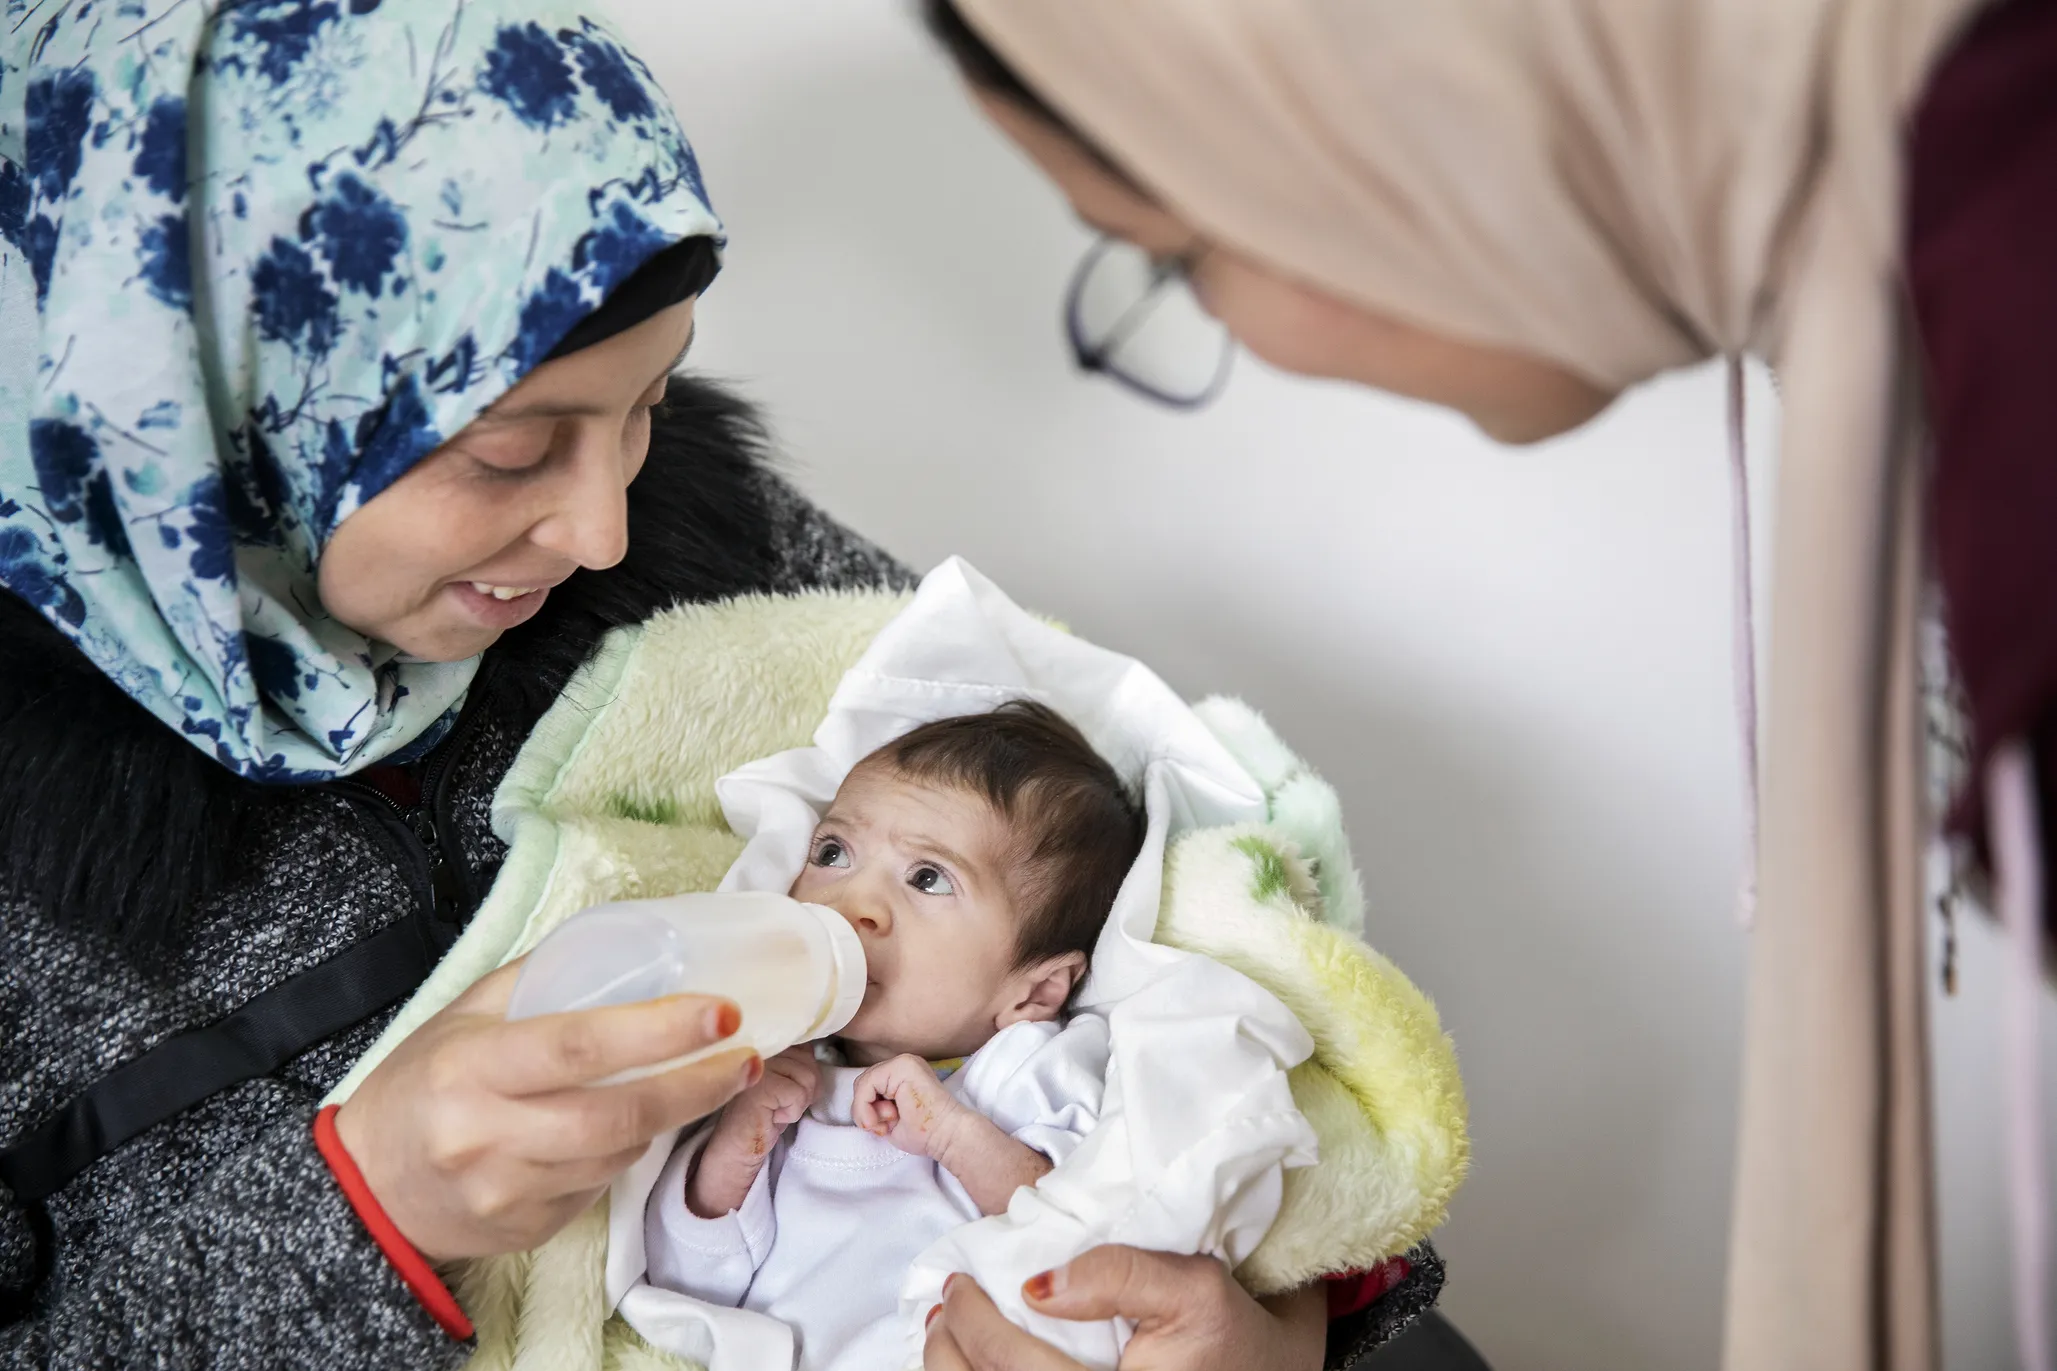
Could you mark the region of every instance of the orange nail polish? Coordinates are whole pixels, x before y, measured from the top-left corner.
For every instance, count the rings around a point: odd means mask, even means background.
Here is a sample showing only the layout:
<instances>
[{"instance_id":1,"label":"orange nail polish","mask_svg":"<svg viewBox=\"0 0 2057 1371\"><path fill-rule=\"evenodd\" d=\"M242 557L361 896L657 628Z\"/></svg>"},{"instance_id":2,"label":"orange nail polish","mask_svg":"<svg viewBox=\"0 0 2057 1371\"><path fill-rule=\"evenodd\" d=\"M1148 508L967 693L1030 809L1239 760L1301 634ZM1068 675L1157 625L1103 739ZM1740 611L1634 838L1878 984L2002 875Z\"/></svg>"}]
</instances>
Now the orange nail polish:
<instances>
[{"instance_id":1,"label":"orange nail polish","mask_svg":"<svg viewBox=\"0 0 2057 1371\"><path fill-rule=\"evenodd\" d=\"M1025 1298L1034 1301L1044 1301L1050 1298L1054 1292L1055 1283L1052 1272L1046 1271L1033 1276L1025 1281L1022 1288Z\"/></svg>"},{"instance_id":2,"label":"orange nail polish","mask_svg":"<svg viewBox=\"0 0 2057 1371\"><path fill-rule=\"evenodd\" d=\"M931 1308L925 1319L925 1328L933 1325L934 1321L942 1311L942 1305L939 1304Z\"/></svg>"},{"instance_id":3,"label":"orange nail polish","mask_svg":"<svg viewBox=\"0 0 2057 1371\"><path fill-rule=\"evenodd\" d=\"M744 1068L743 1088L747 1089L757 1084L763 1075L764 1065L761 1057L753 1056Z\"/></svg>"},{"instance_id":4,"label":"orange nail polish","mask_svg":"<svg viewBox=\"0 0 2057 1371\"><path fill-rule=\"evenodd\" d=\"M713 1017L713 1029L717 1040L732 1036L739 1029L742 1016L738 1007L730 1003L725 1003L717 1008Z\"/></svg>"}]
</instances>

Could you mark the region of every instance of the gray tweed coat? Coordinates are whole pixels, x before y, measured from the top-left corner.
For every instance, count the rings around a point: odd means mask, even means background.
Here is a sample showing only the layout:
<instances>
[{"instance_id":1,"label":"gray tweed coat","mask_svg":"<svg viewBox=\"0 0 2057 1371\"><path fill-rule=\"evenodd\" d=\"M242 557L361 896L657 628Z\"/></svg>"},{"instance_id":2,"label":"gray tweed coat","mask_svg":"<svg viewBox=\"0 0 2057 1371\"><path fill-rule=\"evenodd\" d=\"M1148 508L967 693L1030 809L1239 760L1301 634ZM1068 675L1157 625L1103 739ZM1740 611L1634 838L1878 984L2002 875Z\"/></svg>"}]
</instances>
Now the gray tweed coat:
<instances>
[{"instance_id":1,"label":"gray tweed coat","mask_svg":"<svg viewBox=\"0 0 2057 1371\"><path fill-rule=\"evenodd\" d=\"M97 1078L170 1038L217 1021L264 991L419 910L452 938L490 884L504 850L487 823L491 797L530 728L602 633L672 603L758 590L905 582L905 569L810 506L769 470L747 411L710 386L681 381L660 418L651 460L630 493L631 555L619 568L573 577L535 620L494 647L457 730L414 770L426 784L422 808L408 815L360 784L268 790L228 775L125 698L25 606L0 590L0 1152L24 1137ZM348 1206L310 1140L316 1104L390 1019L390 1009L330 1037L269 1075L228 1089L119 1147L39 1204L24 1204L0 1181L0 1366L44 1368L430 1368L460 1366L471 1349L444 1336L408 1293ZM1435 1300L1441 1267L1425 1249L1409 1282L1331 1333L1332 1362L1352 1363Z\"/></svg>"}]
</instances>

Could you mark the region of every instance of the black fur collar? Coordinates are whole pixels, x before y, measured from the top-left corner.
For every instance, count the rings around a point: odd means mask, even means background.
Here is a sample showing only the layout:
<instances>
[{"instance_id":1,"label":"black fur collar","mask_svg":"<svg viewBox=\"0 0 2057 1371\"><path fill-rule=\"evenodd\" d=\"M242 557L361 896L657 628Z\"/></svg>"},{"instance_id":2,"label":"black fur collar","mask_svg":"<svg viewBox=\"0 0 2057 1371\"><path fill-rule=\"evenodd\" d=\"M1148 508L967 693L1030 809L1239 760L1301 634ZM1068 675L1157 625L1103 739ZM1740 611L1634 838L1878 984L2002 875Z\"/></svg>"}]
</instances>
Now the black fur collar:
<instances>
[{"instance_id":1,"label":"black fur collar","mask_svg":"<svg viewBox=\"0 0 2057 1371\"><path fill-rule=\"evenodd\" d=\"M32 607L0 588L0 887L33 902L62 924L99 930L127 943L149 944L175 935L182 913L219 887L253 817L283 792L233 775L181 738L115 687ZM655 419L651 457L629 493L630 552L621 564L604 572L580 572L554 592L541 615L494 646L475 707L504 712L526 733L605 633L683 599L712 599L770 587L778 571L764 499L764 434L747 405L705 381L679 379Z\"/></svg>"}]
</instances>

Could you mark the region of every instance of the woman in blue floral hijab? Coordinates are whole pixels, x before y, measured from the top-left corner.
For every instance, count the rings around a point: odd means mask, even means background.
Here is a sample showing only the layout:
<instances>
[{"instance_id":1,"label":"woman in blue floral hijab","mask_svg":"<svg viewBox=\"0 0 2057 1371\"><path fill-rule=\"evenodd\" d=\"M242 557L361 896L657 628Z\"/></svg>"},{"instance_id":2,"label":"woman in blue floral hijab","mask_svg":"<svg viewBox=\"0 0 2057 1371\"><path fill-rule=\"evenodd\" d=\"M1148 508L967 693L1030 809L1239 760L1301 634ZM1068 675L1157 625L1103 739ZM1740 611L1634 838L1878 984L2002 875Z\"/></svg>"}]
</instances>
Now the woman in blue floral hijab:
<instances>
[{"instance_id":1,"label":"woman in blue floral hijab","mask_svg":"<svg viewBox=\"0 0 2057 1371\"><path fill-rule=\"evenodd\" d=\"M510 389L643 262L680 240L719 234L691 151L647 71L579 5L352 0L223 4L130 0L19 18L0 85L0 330L13 344L0 359L0 584L36 605L136 700L240 774L298 782L347 774L430 740L464 694L474 663L422 661L327 612L317 591L317 564L337 528Z\"/></svg>"},{"instance_id":2,"label":"woman in blue floral hijab","mask_svg":"<svg viewBox=\"0 0 2057 1371\"><path fill-rule=\"evenodd\" d=\"M746 1049L620 1085L591 1085L631 1066L676 1059L734 1033L735 1006L696 997L508 1024L501 973L411 1034L337 1111L317 1105L455 941L505 855L489 823L493 794L534 724L604 633L679 601L899 578L891 561L817 514L767 470L748 411L705 381L673 376L721 245L692 154L652 76L578 0L11 0L0 40L0 1140L0 1366L453 1368L469 1357L470 1324L430 1262L531 1248L576 1215L655 1136L710 1113L763 1069Z\"/></svg>"}]
</instances>

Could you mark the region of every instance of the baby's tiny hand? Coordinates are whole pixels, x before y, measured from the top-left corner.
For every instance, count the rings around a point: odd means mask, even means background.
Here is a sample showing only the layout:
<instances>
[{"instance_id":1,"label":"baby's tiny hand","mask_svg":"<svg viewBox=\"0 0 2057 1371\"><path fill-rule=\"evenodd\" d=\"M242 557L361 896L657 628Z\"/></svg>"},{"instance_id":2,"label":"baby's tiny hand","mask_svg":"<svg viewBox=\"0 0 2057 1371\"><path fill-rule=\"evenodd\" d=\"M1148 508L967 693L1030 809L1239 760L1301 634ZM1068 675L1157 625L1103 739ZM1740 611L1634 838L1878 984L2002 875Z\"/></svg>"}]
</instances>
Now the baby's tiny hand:
<instances>
[{"instance_id":1,"label":"baby's tiny hand","mask_svg":"<svg viewBox=\"0 0 2057 1371\"><path fill-rule=\"evenodd\" d=\"M743 1150L756 1158L768 1154L780 1134L803 1116L815 1100L821 1085L821 1071L810 1044L791 1048L765 1061L765 1073L756 1085L738 1095L726 1105L711 1143L744 1144Z\"/></svg>"},{"instance_id":2,"label":"baby's tiny hand","mask_svg":"<svg viewBox=\"0 0 2057 1371\"><path fill-rule=\"evenodd\" d=\"M687 1206L700 1217L717 1217L739 1206L780 1135L807 1112L820 1090L821 1072L810 1045L801 1045L766 1060L764 1074L758 1083L728 1102L688 1176Z\"/></svg>"},{"instance_id":3,"label":"baby's tiny hand","mask_svg":"<svg viewBox=\"0 0 2057 1371\"><path fill-rule=\"evenodd\" d=\"M853 1094L853 1122L872 1133L887 1139L904 1152L941 1161L940 1154L958 1116L966 1108L943 1085L927 1062L916 1055L904 1054L870 1067L856 1079Z\"/></svg>"}]
</instances>

